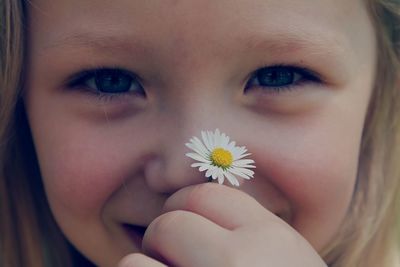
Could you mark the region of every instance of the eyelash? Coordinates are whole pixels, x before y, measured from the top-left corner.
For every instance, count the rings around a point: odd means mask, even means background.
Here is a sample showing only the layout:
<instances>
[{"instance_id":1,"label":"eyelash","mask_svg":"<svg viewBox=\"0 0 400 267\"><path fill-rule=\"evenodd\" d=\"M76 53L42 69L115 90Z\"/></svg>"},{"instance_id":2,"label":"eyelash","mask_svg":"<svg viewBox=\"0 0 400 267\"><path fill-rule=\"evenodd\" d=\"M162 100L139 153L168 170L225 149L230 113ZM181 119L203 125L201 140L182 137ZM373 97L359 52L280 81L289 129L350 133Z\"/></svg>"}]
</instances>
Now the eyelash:
<instances>
[{"instance_id":1,"label":"eyelash","mask_svg":"<svg viewBox=\"0 0 400 267\"><path fill-rule=\"evenodd\" d=\"M268 66L257 69L251 76L247 82L245 88L245 93L254 86L260 88L267 93L275 93L277 94L285 91L297 89L296 87L309 83L322 83L322 80L318 74L308 69L303 67L299 67L291 65L275 65L271 66ZM260 84L260 81L258 81L258 84L251 84L257 78L261 78L258 76L264 72L268 71L283 71L291 73L293 81L289 84L272 86L267 86Z\"/></svg>"},{"instance_id":2,"label":"eyelash","mask_svg":"<svg viewBox=\"0 0 400 267\"><path fill-rule=\"evenodd\" d=\"M97 96L100 102L109 102L126 96L146 97L146 94L141 83L140 78L131 72L117 67L102 67L89 70L84 70L71 77L67 83L67 87L75 89L77 88L86 90L88 92ZM254 71L246 83L244 90L245 94L250 90L254 90L254 88L261 88L262 91L268 93L281 93L282 91L293 90L305 83L321 83L322 81L316 73L306 68L289 65L274 65L260 68ZM95 79L99 79L98 74L108 74L113 75L120 75L119 78L122 76L129 79L130 89L133 85L134 82L138 88L134 91L110 92L103 92L97 88L92 88L87 84L93 79L94 79L91 83L94 87L98 87L98 81ZM271 74L273 71L278 72L280 71L290 75L289 79L293 79L294 81L284 85L272 86L265 86L260 83L260 76L269 72L269 77L278 78ZM279 76L280 79L284 76Z\"/></svg>"},{"instance_id":3,"label":"eyelash","mask_svg":"<svg viewBox=\"0 0 400 267\"><path fill-rule=\"evenodd\" d=\"M135 96L136 97L145 97L146 95L142 85L141 84L140 78L135 75L131 72L118 67L101 67L93 69L81 71L69 78L67 84L67 88L77 89L81 89L86 91L91 94L96 96L100 102L109 102L125 97ZM129 89L134 86L138 87L134 90L130 91L132 90L117 92L104 92L97 88L93 88L90 86L98 87L98 81L95 79L101 79L97 76L102 74L117 75L117 77L122 78L121 75L129 85L130 83ZM121 82L120 78L117 82Z\"/></svg>"}]
</instances>

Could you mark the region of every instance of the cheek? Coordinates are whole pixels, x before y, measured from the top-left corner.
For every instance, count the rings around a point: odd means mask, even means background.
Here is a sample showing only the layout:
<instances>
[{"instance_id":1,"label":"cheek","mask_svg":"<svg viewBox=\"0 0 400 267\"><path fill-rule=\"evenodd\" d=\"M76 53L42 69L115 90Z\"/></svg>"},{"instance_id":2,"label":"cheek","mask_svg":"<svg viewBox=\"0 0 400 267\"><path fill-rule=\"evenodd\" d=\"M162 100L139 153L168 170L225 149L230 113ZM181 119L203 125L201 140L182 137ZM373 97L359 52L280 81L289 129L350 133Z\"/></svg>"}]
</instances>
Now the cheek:
<instances>
[{"instance_id":1,"label":"cheek","mask_svg":"<svg viewBox=\"0 0 400 267\"><path fill-rule=\"evenodd\" d=\"M272 184L289 203L291 216L290 224L298 231L317 249L321 249L336 232L342 221L350 204L356 179L358 163L358 156L361 128L360 124L352 128L333 127L329 124L317 123L313 126L309 123L304 123L304 127L295 127L296 130L277 130L275 137L273 129L269 131L270 140L281 140L277 142L270 142L259 145L253 144L250 149L254 152L257 168L255 183L258 183L259 190ZM264 197L265 205L268 206L268 199Z\"/></svg>"},{"instance_id":2,"label":"cheek","mask_svg":"<svg viewBox=\"0 0 400 267\"><path fill-rule=\"evenodd\" d=\"M147 117L130 120L124 117L117 120L111 120L109 115L105 117L102 106L96 109L89 105L90 111L95 110L95 118L80 110L87 111L80 101L78 106L72 101L62 101L66 96L60 99L41 94L39 89L37 94L29 96L26 108L28 117L40 167L41 174L50 208L58 225L68 240L90 259L97 260L100 265L115 266L117 261L132 250L132 245L125 235L120 226L121 218L125 219L124 215L118 214L112 206L118 196L124 195L124 183L141 175L143 158L151 145L152 136L151 125L143 123Z\"/></svg>"},{"instance_id":3,"label":"cheek","mask_svg":"<svg viewBox=\"0 0 400 267\"><path fill-rule=\"evenodd\" d=\"M115 190L119 183L118 179L119 173L113 173L115 167L119 164L113 156L104 157L103 155L107 155L107 145L96 146L95 143L84 143L76 142L78 138L71 137L67 143L63 143L58 149L54 149L47 147L44 148L41 162L43 177L49 199L51 203L71 210L84 212L88 210L95 210L97 212L109 194ZM94 158L93 155L99 155Z\"/></svg>"},{"instance_id":4,"label":"cheek","mask_svg":"<svg viewBox=\"0 0 400 267\"><path fill-rule=\"evenodd\" d=\"M305 214L317 214L330 216L335 214L341 216L346 209L350 199L353 190L356 174L357 159L355 158L348 160L339 157L335 154L329 154L329 151L319 151L318 148L313 152L320 152L320 155L310 153L310 147L307 154L297 154L292 152L289 156L285 156L281 158L275 153L275 157L265 164L272 166L267 171L264 165L259 166L261 170L265 170L273 183L285 194L290 201L293 209L294 221L298 220Z\"/></svg>"},{"instance_id":5,"label":"cheek","mask_svg":"<svg viewBox=\"0 0 400 267\"><path fill-rule=\"evenodd\" d=\"M56 130L49 130L48 125L43 125L37 128L45 131L38 133L35 142L47 195L55 216L59 213L82 217L92 217L100 214L112 194L122 187L125 181L137 175L140 171L139 158L143 143L137 142L133 144L128 140L135 140L135 134L122 135L112 127L104 128L81 124L77 121L66 124L59 125Z\"/></svg>"}]
</instances>

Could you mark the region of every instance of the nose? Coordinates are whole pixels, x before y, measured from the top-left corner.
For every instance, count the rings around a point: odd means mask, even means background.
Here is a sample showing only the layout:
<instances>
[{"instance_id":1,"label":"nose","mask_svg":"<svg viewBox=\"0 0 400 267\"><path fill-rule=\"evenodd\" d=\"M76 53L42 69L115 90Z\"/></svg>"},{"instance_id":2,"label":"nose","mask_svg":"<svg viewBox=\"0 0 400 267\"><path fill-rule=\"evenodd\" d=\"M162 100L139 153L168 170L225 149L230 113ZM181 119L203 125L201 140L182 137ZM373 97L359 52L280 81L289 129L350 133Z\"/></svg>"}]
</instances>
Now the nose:
<instances>
[{"instance_id":1,"label":"nose","mask_svg":"<svg viewBox=\"0 0 400 267\"><path fill-rule=\"evenodd\" d=\"M157 139L153 156L146 163L144 167L144 175L149 188L159 193L172 193L186 186L203 183L208 181L204 172L199 172L198 169L190 166L195 161L184 154L192 151L184 145L194 136L201 138L201 131L207 130L213 131L217 128L223 131L228 128L231 120L226 117L229 112L220 112L225 109L219 104L211 103L209 99L191 101L187 99L178 108L164 109L162 114L159 115L160 124L158 128Z\"/></svg>"},{"instance_id":2,"label":"nose","mask_svg":"<svg viewBox=\"0 0 400 267\"><path fill-rule=\"evenodd\" d=\"M154 192L170 194L184 187L191 185L203 183L207 181L203 173L198 172L195 168L190 167L192 160L184 155L189 152L185 146L186 136L182 134L175 134L167 135L166 141L160 149L161 150L148 160L143 171L148 185Z\"/></svg>"}]
</instances>

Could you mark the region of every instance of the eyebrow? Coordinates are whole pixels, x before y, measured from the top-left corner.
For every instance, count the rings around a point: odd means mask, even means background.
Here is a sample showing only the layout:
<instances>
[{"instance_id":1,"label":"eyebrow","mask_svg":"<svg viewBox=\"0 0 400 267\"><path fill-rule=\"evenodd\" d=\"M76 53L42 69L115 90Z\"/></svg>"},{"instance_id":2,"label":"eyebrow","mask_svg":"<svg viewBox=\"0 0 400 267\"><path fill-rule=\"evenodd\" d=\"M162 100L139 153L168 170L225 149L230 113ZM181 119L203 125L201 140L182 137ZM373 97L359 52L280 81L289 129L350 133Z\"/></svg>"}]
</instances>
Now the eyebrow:
<instances>
[{"instance_id":1,"label":"eyebrow","mask_svg":"<svg viewBox=\"0 0 400 267\"><path fill-rule=\"evenodd\" d=\"M150 49L142 43L138 41L133 39L129 39L125 36L118 35L114 34L86 32L82 32L78 33L75 33L71 35L65 36L59 39L48 45L44 46L44 50L50 49L71 48L73 49L78 48L85 48L102 51L114 51L125 50L123 51L138 50L146 51Z\"/></svg>"},{"instance_id":2,"label":"eyebrow","mask_svg":"<svg viewBox=\"0 0 400 267\"><path fill-rule=\"evenodd\" d=\"M262 49L274 52L295 52L304 49L310 51L330 52L335 55L343 54L348 48L348 44L344 40L344 38L340 38L338 34L325 34L318 32L313 33L309 31L299 31L299 28L291 31L270 34L265 37L260 33L249 38L247 37L238 41L244 43L244 49L248 50L255 49ZM150 52L151 48L135 38L124 35L112 33L107 33L81 32L66 36L61 38L48 45L44 46L44 50L50 49L67 48L87 48L102 51L118 51L120 50L132 52Z\"/></svg>"},{"instance_id":3,"label":"eyebrow","mask_svg":"<svg viewBox=\"0 0 400 267\"><path fill-rule=\"evenodd\" d=\"M246 49L267 49L274 52L295 52L303 50L312 51L316 53L321 52L325 53L329 52L333 54L338 55L343 54L348 48L346 42L342 39L337 37L325 36L313 34L308 34L282 35L276 34L278 35L271 38L264 39L255 37L251 39L246 42Z\"/></svg>"},{"instance_id":4,"label":"eyebrow","mask_svg":"<svg viewBox=\"0 0 400 267\"><path fill-rule=\"evenodd\" d=\"M354 65L357 60L352 60L357 56L358 52L351 47L350 40L340 33L328 33L315 30L304 30L296 27L288 30L280 30L270 33L250 33L249 36L240 36L235 39L231 38L231 42L235 44L239 43L243 44L231 50L225 46L219 46L217 51L211 52L215 55L219 55L225 58L236 58L241 55L252 53L259 58L258 64L266 64L266 60L270 59L275 64L297 64L311 69L324 70L325 75L321 75L321 79L330 80L334 80L337 84L342 83L348 79L353 71L358 68ZM92 55L101 55L105 58L113 57L126 58L141 58L152 59L157 48L147 44L139 38L135 38L135 34L126 34L107 31L93 32L84 31L65 36L44 46L44 56L49 56L53 59L52 53L56 53L67 50L67 53L83 51ZM334 73L336 78L331 78ZM179 61L179 55L175 58ZM333 69L337 71L328 71Z\"/></svg>"}]
</instances>

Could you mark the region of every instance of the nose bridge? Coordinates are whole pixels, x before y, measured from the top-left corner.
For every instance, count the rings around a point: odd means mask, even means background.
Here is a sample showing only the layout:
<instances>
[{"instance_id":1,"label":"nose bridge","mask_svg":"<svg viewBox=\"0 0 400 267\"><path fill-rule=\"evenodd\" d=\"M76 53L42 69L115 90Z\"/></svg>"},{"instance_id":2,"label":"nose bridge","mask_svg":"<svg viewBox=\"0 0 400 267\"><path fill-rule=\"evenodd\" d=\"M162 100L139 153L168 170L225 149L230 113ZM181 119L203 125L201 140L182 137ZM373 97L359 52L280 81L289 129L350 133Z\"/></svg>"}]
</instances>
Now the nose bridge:
<instances>
[{"instance_id":1,"label":"nose bridge","mask_svg":"<svg viewBox=\"0 0 400 267\"><path fill-rule=\"evenodd\" d=\"M188 73L185 78L174 84L173 88L168 88L165 90L171 92L168 97L164 100L163 108L165 119L167 123L166 127L170 126L174 128L172 131L176 131L177 136L181 135L187 139L187 140L194 135L199 135L201 130L212 130L221 126L225 121L229 121L229 112L227 112L234 103L231 103L233 90L227 90L227 85L221 82L221 78L216 75L214 70L208 70Z\"/></svg>"},{"instance_id":2,"label":"nose bridge","mask_svg":"<svg viewBox=\"0 0 400 267\"><path fill-rule=\"evenodd\" d=\"M191 152L185 145L189 140L193 136L201 137L201 130L213 130L217 128L224 128L224 124L223 113L218 98L208 95L202 95L182 97L185 99L180 99L181 104L166 107L160 115L162 123L159 128L160 132L158 134L159 138L157 147L156 157L148 162L145 168L145 173L147 181L150 187L159 192L167 193L171 193L181 188L189 185L202 183L208 181L204 174L195 169L190 166L194 161L186 156L186 153Z\"/></svg>"}]
</instances>

